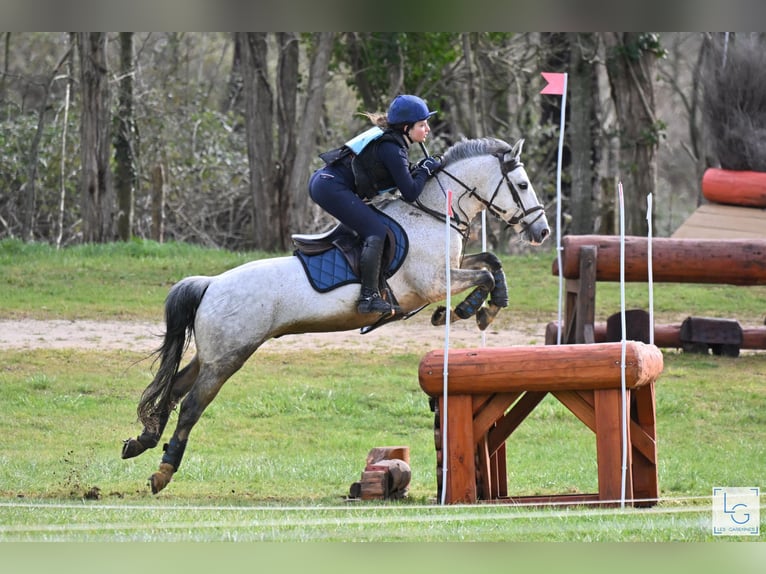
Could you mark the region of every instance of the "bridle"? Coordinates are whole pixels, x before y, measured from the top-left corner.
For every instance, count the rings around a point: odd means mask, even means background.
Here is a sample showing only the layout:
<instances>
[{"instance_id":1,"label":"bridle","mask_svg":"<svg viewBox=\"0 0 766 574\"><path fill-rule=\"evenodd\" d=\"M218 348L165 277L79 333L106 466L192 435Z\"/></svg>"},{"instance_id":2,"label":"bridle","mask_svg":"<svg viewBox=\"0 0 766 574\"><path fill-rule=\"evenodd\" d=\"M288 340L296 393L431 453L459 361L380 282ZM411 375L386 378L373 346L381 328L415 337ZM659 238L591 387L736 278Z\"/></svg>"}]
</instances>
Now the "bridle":
<instances>
[{"instance_id":1,"label":"bridle","mask_svg":"<svg viewBox=\"0 0 766 574\"><path fill-rule=\"evenodd\" d=\"M446 192L438 175L443 173L460 185L467 193L468 197L473 197L483 205L486 210L505 222L509 226L521 224L526 228L531 225L540 218L544 216L544 207L538 204L528 208L524 205L516 185L511 181L509 174L524 165L517 157L508 160L503 160L507 152L499 152L492 155L499 160L502 176L489 200L485 199L476 193L476 188L469 186L446 169L442 169L434 176L446 197ZM504 182L507 186L517 209L516 213L507 221L504 217L509 211L496 206L495 201ZM462 218L455 212L451 218L451 226L462 234L464 238L468 237L470 222ZM439 219L444 219L445 215L422 204L418 198L415 203L421 210ZM524 219L536 212L540 212L535 218L528 222ZM457 205L466 194L463 193L457 200Z\"/></svg>"}]
</instances>

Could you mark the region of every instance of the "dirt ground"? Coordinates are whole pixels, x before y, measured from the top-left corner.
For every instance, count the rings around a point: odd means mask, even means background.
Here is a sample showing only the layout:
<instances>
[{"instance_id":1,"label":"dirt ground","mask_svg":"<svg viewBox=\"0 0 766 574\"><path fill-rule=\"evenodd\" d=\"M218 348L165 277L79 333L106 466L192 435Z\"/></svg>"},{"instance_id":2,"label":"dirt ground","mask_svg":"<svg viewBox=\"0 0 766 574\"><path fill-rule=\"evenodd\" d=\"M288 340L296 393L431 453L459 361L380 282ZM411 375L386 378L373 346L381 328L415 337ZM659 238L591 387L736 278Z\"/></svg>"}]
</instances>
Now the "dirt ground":
<instances>
[{"instance_id":1,"label":"dirt ground","mask_svg":"<svg viewBox=\"0 0 766 574\"><path fill-rule=\"evenodd\" d=\"M151 352L159 346L164 330L163 323L78 320L25 320L0 320L0 350L45 348L52 349L74 348L85 349L120 349L142 352ZM446 328L430 326L430 317L424 313L404 321L383 326L362 336L358 330L330 333L291 335L268 341L263 347L264 350L274 350L349 349L362 350L385 349L393 351L422 352L445 347ZM485 347L544 344L545 323L518 324L511 329L495 330L491 326L482 334L473 320L452 324L448 334L450 348Z\"/></svg>"}]
</instances>

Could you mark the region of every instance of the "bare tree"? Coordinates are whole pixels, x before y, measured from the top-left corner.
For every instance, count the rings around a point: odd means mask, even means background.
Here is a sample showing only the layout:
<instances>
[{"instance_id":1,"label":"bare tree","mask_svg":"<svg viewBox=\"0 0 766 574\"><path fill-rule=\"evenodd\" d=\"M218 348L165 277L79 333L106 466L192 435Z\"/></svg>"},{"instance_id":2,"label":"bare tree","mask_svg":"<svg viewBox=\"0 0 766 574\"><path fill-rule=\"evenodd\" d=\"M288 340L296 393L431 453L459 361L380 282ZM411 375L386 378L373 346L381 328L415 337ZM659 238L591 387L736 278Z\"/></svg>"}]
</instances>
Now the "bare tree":
<instances>
[{"instance_id":1,"label":"bare tree","mask_svg":"<svg viewBox=\"0 0 766 574\"><path fill-rule=\"evenodd\" d=\"M81 186L81 202L83 237L84 242L105 242L113 239L113 206L114 202L109 162L111 147L110 132L110 107L107 60L106 56L107 34L102 32L85 32L77 34L80 59L82 101L81 142L82 181Z\"/></svg>"},{"instance_id":2,"label":"bare tree","mask_svg":"<svg viewBox=\"0 0 766 574\"><path fill-rule=\"evenodd\" d=\"M134 199L136 178L133 157L134 153L133 138L134 129L133 106L133 32L121 32L119 36L120 44L120 74L118 86L118 105L119 109L116 121L117 132L115 136L115 185L118 209L117 218L117 233L119 238L124 241L131 239L134 210Z\"/></svg>"},{"instance_id":3,"label":"bare tree","mask_svg":"<svg viewBox=\"0 0 766 574\"><path fill-rule=\"evenodd\" d=\"M291 118L295 129L295 152L289 163L289 175L285 183L285 188L288 199L287 225L282 238L284 246L289 245L289 234L304 231L308 228L310 209L307 188L309 174L310 159L315 153L315 137L321 118L329 67L333 46L334 32L325 32L315 34L311 46L312 54L305 100L300 117Z\"/></svg>"},{"instance_id":4,"label":"bare tree","mask_svg":"<svg viewBox=\"0 0 766 574\"><path fill-rule=\"evenodd\" d=\"M272 38L267 33L237 33L235 39L239 44L238 53L241 58L246 107L245 116L250 174L250 187L253 203L253 240L256 248L272 251L287 249L290 243L290 234L303 229L308 219L308 204L306 186L311 156L315 150L313 137L319 124L332 47L333 33L315 34L308 50L310 56L308 84L305 101L301 101L302 69L300 65L300 44L298 35L293 33L281 33ZM272 83L268 70L270 45L275 45L278 51L276 77Z\"/></svg>"},{"instance_id":5,"label":"bare tree","mask_svg":"<svg viewBox=\"0 0 766 574\"><path fill-rule=\"evenodd\" d=\"M24 241L31 241L33 237L35 213L36 185L39 147L45 122L45 117L48 106L48 101L50 92L59 70L69 58L70 48L63 56L53 70L44 86L38 117L37 129L31 143L27 158L28 174L27 180L23 186L22 191L22 231L21 236Z\"/></svg>"},{"instance_id":6,"label":"bare tree","mask_svg":"<svg viewBox=\"0 0 766 574\"><path fill-rule=\"evenodd\" d=\"M656 119L653 81L655 73L655 61L662 51L656 34L628 32L624 33L604 33L603 37L607 50L607 70L619 128L621 178L623 182L625 203L633 208L625 210L626 233L634 235L645 235L649 229L643 207L646 203L647 194L655 192L657 180L657 168L656 153L663 124Z\"/></svg>"},{"instance_id":7,"label":"bare tree","mask_svg":"<svg viewBox=\"0 0 766 574\"><path fill-rule=\"evenodd\" d=\"M267 33L236 33L235 40L240 43L240 55L242 59L244 91L246 103L245 119L247 136L248 156L253 215L253 235L254 247L268 251L275 251L279 246L279 237L278 228L274 229L274 221L278 221L278 196L275 189L276 183L273 166L274 111L273 94L268 74L268 52Z\"/></svg>"},{"instance_id":8,"label":"bare tree","mask_svg":"<svg viewBox=\"0 0 766 574\"><path fill-rule=\"evenodd\" d=\"M598 39L596 34L589 33L567 34L571 51L569 92L571 95L569 111L570 123L569 135L570 139L571 165L570 210L572 217L570 232L574 234L588 234L594 231L595 215L599 213L598 196L594 188L596 181L594 169L599 153L599 147L594 128L597 123L598 105L598 88L596 74L596 65L598 49Z\"/></svg>"}]
</instances>

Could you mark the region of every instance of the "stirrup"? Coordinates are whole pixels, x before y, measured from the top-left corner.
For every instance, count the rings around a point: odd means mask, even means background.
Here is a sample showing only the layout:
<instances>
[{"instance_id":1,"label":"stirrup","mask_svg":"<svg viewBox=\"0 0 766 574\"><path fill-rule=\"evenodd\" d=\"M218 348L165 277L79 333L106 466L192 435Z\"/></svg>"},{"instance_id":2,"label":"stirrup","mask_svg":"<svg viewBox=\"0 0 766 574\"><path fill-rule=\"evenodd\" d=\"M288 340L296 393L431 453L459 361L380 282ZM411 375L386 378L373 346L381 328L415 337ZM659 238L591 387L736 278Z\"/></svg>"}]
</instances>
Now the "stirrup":
<instances>
[{"instance_id":1,"label":"stirrup","mask_svg":"<svg viewBox=\"0 0 766 574\"><path fill-rule=\"evenodd\" d=\"M368 296L360 297L357 302L357 313L366 314L374 313L386 315L393 315L395 312L395 308L388 302L380 297L379 293L374 293Z\"/></svg>"}]
</instances>

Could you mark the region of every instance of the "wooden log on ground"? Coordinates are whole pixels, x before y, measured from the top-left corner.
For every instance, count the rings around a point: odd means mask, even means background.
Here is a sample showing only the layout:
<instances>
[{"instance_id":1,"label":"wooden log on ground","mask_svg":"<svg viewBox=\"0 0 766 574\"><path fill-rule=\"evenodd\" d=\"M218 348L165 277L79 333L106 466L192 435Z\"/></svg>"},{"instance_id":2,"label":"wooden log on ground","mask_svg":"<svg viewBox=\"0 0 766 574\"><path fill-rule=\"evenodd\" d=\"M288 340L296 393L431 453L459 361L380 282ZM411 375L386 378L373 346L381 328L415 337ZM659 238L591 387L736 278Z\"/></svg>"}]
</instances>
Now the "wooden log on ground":
<instances>
[{"instance_id":1,"label":"wooden log on ground","mask_svg":"<svg viewBox=\"0 0 766 574\"><path fill-rule=\"evenodd\" d=\"M679 348L683 347L680 335L682 323L675 324L654 324L654 344L661 348ZM766 350L766 327L742 327L742 340L740 348L750 350ZM547 345L555 345L557 341L557 321L551 321L546 326L545 341ZM599 322L594 325L595 343L607 342L607 326L605 322Z\"/></svg>"},{"instance_id":2,"label":"wooden log on ground","mask_svg":"<svg viewBox=\"0 0 766 574\"><path fill-rule=\"evenodd\" d=\"M716 203L748 207L766 208L766 173L762 172L727 170L716 168L708 168L703 175L701 186L704 197L709 201Z\"/></svg>"},{"instance_id":3,"label":"wooden log on ground","mask_svg":"<svg viewBox=\"0 0 766 574\"><path fill-rule=\"evenodd\" d=\"M743 240L739 239L723 240L656 238L652 240L653 282L667 282L748 285L766 285L766 240ZM597 281L620 281L620 236L586 235L567 235L562 240L562 255L563 276L567 279L578 279L580 272L580 251L583 246L597 246L596 277ZM626 236L625 241L625 280L631 282L644 282L648 280L648 263L647 259L648 241L646 237ZM558 259L554 259L552 269L553 275L558 275Z\"/></svg>"},{"instance_id":4,"label":"wooden log on ground","mask_svg":"<svg viewBox=\"0 0 766 574\"><path fill-rule=\"evenodd\" d=\"M599 343L583 345L536 346L465 349L457 349L450 352L448 370L448 393L453 394L469 394L507 392L516 390L535 391L591 390L621 388L621 343ZM657 379L663 368L663 358L660 350L655 346L632 341L626 344L626 385L632 388L641 386ZM419 366L420 387L431 396L440 396L443 391L444 350L435 350L426 354Z\"/></svg>"},{"instance_id":5,"label":"wooden log on ground","mask_svg":"<svg viewBox=\"0 0 766 574\"><path fill-rule=\"evenodd\" d=\"M383 460L398 459L403 461L408 464L410 463L410 448L407 446L400 446L384 446L372 448L369 452L366 459L366 464L371 465L375 464L379 461Z\"/></svg>"}]
</instances>

